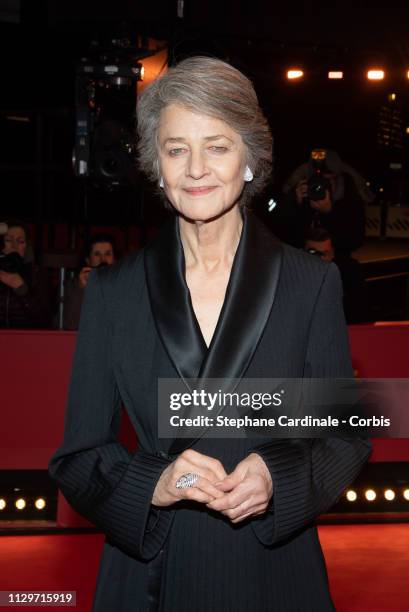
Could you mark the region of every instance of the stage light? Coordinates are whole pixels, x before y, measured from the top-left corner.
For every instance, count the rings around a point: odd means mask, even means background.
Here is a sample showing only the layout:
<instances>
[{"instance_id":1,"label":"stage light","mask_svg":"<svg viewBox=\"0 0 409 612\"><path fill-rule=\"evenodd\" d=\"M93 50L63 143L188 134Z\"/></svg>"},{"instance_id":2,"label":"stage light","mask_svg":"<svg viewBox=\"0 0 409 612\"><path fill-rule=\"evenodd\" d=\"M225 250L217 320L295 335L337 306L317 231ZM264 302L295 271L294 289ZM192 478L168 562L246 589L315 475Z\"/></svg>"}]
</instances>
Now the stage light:
<instances>
[{"instance_id":1,"label":"stage light","mask_svg":"<svg viewBox=\"0 0 409 612\"><path fill-rule=\"evenodd\" d=\"M276 208L277 204L276 200L273 198L271 198L268 202L268 211L271 212Z\"/></svg>"},{"instance_id":2,"label":"stage light","mask_svg":"<svg viewBox=\"0 0 409 612\"><path fill-rule=\"evenodd\" d=\"M384 491L384 496L386 500L391 501L395 498L395 493L392 489L388 489Z\"/></svg>"},{"instance_id":3,"label":"stage light","mask_svg":"<svg viewBox=\"0 0 409 612\"><path fill-rule=\"evenodd\" d=\"M26 506L26 501L22 498L20 498L16 500L15 505L18 510L21 510L25 508Z\"/></svg>"},{"instance_id":4,"label":"stage light","mask_svg":"<svg viewBox=\"0 0 409 612\"><path fill-rule=\"evenodd\" d=\"M349 490L348 492L347 490L346 496L347 500L351 502L356 501L357 497L357 493L353 490Z\"/></svg>"},{"instance_id":5,"label":"stage light","mask_svg":"<svg viewBox=\"0 0 409 612\"><path fill-rule=\"evenodd\" d=\"M367 71L367 76L368 80L383 80L385 76L385 72L383 70L377 69L372 69Z\"/></svg>"},{"instance_id":6,"label":"stage light","mask_svg":"<svg viewBox=\"0 0 409 612\"><path fill-rule=\"evenodd\" d=\"M396 93L390 93L392 94L388 94L388 100L391 101L395 101L396 99Z\"/></svg>"},{"instance_id":7,"label":"stage light","mask_svg":"<svg viewBox=\"0 0 409 612\"><path fill-rule=\"evenodd\" d=\"M2 498L0 500L0 510L3 510L5 508L7 504L6 505L6 500Z\"/></svg>"},{"instance_id":8,"label":"stage light","mask_svg":"<svg viewBox=\"0 0 409 612\"><path fill-rule=\"evenodd\" d=\"M365 491L365 497L367 500L368 501L374 501L376 498L376 493L373 489L369 489Z\"/></svg>"},{"instance_id":9,"label":"stage light","mask_svg":"<svg viewBox=\"0 0 409 612\"><path fill-rule=\"evenodd\" d=\"M406 76L408 80L409 78L409 69L406 73Z\"/></svg>"},{"instance_id":10,"label":"stage light","mask_svg":"<svg viewBox=\"0 0 409 612\"><path fill-rule=\"evenodd\" d=\"M287 71L287 79L291 80L298 79L302 78L304 76L304 72L302 70L298 69L291 69Z\"/></svg>"},{"instance_id":11,"label":"stage light","mask_svg":"<svg viewBox=\"0 0 409 612\"><path fill-rule=\"evenodd\" d=\"M35 502L35 507L39 510L40 510L44 509L46 505L46 501L42 498L37 498Z\"/></svg>"},{"instance_id":12,"label":"stage light","mask_svg":"<svg viewBox=\"0 0 409 612\"><path fill-rule=\"evenodd\" d=\"M405 130L407 135L408 133L409 135L409 126L405 128L407 129Z\"/></svg>"},{"instance_id":13,"label":"stage light","mask_svg":"<svg viewBox=\"0 0 409 612\"><path fill-rule=\"evenodd\" d=\"M405 489L403 492L403 497L407 500L409 501L409 489Z\"/></svg>"},{"instance_id":14,"label":"stage light","mask_svg":"<svg viewBox=\"0 0 409 612\"><path fill-rule=\"evenodd\" d=\"M344 75L342 71L329 71L328 74L328 78L331 79L337 80L342 79Z\"/></svg>"}]
</instances>

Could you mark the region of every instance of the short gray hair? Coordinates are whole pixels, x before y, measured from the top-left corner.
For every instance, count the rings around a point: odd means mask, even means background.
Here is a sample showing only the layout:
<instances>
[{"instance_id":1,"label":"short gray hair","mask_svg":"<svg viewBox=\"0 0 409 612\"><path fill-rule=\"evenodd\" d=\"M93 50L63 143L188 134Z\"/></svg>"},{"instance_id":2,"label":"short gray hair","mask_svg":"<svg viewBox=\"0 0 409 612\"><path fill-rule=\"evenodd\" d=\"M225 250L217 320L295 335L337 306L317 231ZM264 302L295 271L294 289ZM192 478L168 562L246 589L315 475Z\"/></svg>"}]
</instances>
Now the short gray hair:
<instances>
[{"instance_id":1,"label":"short gray hair","mask_svg":"<svg viewBox=\"0 0 409 612\"><path fill-rule=\"evenodd\" d=\"M157 79L145 89L137 103L138 157L140 168L152 182L159 182L159 171L157 134L161 111L171 104L177 104L197 113L203 114L222 120L241 136L246 147L247 163L254 174L254 180L245 184L240 204L245 205L264 188L271 174L272 166L272 136L266 119L259 105L256 93L250 80L238 70L227 63L215 58L196 56L184 60L175 66L170 68L165 75Z\"/></svg>"}]
</instances>

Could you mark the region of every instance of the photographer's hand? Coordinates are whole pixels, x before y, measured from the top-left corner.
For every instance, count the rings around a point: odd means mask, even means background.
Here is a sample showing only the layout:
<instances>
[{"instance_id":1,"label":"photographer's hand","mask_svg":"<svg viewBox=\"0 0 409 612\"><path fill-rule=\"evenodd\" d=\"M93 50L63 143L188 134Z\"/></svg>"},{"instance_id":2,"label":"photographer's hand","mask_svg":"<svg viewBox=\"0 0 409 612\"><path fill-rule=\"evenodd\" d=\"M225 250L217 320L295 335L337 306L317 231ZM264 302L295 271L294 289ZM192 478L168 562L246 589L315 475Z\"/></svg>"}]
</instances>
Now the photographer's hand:
<instances>
[{"instance_id":1,"label":"photographer's hand","mask_svg":"<svg viewBox=\"0 0 409 612\"><path fill-rule=\"evenodd\" d=\"M312 208L318 212L325 214L329 213L332 209L332 200L331 195L329 190L326 190L324 199L315 201L313 200L309 200L310 204L311 208Z\"/></svg>"},{"instance_id":2,"label":"photographer's hand","mask_svg":"<svg viewBox=\"0 0 409 612\"><path fill-rule=\"evenodd\" d=\"M79 286L83 289L85 289L88 279L89 274L92 269L92 268L87 266L82 268L79 274L78 279Z\"/></svg>"},{"instance_id":3,"label":"photographer's hand","mask_svg":"<svg viewBox=\"0 0 409 612\"><path fill-rule=\"evenodd\" d=\"M0 270L0 281L7 285L9 287L15 290L18 289L24 285L24 280L19 274L15 273L11 273L4 271Z\"/></svg>"}]
</instances>

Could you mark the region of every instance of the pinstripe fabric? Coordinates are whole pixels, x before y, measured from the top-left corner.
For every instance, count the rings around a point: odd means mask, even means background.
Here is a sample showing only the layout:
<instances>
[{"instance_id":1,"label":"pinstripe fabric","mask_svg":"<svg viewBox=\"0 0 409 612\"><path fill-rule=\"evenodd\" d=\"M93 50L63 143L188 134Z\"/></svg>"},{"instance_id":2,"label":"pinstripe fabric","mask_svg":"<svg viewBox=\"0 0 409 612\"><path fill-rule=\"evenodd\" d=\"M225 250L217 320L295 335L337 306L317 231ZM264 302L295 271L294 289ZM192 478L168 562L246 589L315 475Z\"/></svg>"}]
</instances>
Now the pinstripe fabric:
<instances>
[{"instance_id":1,"label":"pinstripe fabric","mask_svg":"<svg viewBox=\"0 0 409 612\"><path fill-rule=\"evenodd\" d=\"M329 593L326 569L313 520L334 502L359 471L371 451L367 441L342 439L288 440L214 440L201 438L193 448L220 459L228 472L250 452L258 452L267 464L273 478L273 496L267 514L233 527L225 518L190 502L157 511L149 505L157 481L170 460L157 436L157 378L177 375L157 334L149 303L141 257L132 257L118 266L91 274L86 292L69 395L63 443L50 460L49 471L70 503L107 534L100 566L93 609L98 612L146 612L149 608L149 562L163 549L164 566L158 612L325 612L334 609ZM351 374L345 325L342 312L339 276L335 268L285 246L281 274L275 302L257 349L245 375L251 377L345 377ZM121 399L138 434L141 449L131 455L117 440Z\"/></svg>"}]
</instances>

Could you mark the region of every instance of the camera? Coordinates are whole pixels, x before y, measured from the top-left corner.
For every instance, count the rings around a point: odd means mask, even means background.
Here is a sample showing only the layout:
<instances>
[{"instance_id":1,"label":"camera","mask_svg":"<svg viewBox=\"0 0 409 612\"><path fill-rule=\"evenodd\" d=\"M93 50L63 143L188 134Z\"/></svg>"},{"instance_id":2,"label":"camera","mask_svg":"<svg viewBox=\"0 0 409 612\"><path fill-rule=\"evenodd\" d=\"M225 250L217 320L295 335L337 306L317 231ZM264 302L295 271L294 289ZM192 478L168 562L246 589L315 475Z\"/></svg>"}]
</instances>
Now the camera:
<instances>
[{"instance_id":1,"label":"camera","mask_svg":"<svg viewBox=\"0 0 409 612\"><path fill-rule=\"evenodd\" d=\"M103 261L98 264L99 265L93 266L93 269L105 267L108 267L109 264L105 261Z\"/></svg>"},{"instance_id":2,"label":"camera","mask_svg":"<svg viewBox=\"0 0 409 612\"><path fill-rule=\"evenodd\" d=\"M329 180L324 177L324 172L327 172L325 161L326 157L326 151L323 149L316 149L311 152L312 171L312 175L307 183L307 196L308 200L317 201L325 199L326 191L331 191L331 185Z\"/></svg>"},{"instance_id":3,"label":"camera","mask_svg":"<svg viewBox=\"0 0 409 612\"><path fill-rule=\"evenodd\" d=\"M12 252L7 254L0 253L0 270L10 273L16 273L22 275L24 272L24 260L17 252Z\"/></svg>"}]
</instances>

